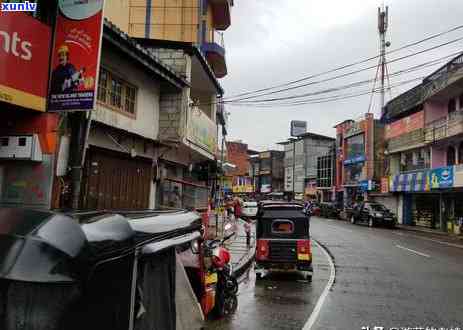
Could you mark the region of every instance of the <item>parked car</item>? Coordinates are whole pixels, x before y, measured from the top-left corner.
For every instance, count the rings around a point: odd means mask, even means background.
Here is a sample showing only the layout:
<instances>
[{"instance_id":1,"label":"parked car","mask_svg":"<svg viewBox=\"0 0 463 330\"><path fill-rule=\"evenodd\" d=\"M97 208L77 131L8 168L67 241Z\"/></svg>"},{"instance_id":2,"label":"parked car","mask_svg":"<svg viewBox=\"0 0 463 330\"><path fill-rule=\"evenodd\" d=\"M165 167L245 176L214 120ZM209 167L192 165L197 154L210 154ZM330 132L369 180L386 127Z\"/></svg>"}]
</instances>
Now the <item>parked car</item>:
<instances>
[{"instance_id":1,"label":"parked car","mask_svg":"<svg viewBox=\"0 0 463 330\"><path fill-rule=\"evenodd\" d=\"M330 218L335 218L335 219L339 218L340 213L341 211L336 205L336 204L328 202L322 202L324 203L320 203L320 215L321 217Z\"/></svg>"},{"instance_id":2,"label":"parked car","mask_svg":"<svg viewBox=\"0 0 463 330\"><path fill-rule=\"evenodd\" d=\"M256 218L257 213L258 209L258 205L257 202L253 201L245 201L242 210L242 216L245 218L253 219Z\"/></svg>"},{"instance_id":3,"label":"parked car","mask_svg":"<svg viewBox=\"0 0 463 330\"><path fill-rule=\"evenodd\" d=\"M379 203L373 202L363 202L356 206L352 211L350 218L351 224L360 223L367 223L370 227L374 227L378 225L385 225L391 228L394 228L397 222L396 216L388 209L383 205Z\"/></svg>"}]
</instances>

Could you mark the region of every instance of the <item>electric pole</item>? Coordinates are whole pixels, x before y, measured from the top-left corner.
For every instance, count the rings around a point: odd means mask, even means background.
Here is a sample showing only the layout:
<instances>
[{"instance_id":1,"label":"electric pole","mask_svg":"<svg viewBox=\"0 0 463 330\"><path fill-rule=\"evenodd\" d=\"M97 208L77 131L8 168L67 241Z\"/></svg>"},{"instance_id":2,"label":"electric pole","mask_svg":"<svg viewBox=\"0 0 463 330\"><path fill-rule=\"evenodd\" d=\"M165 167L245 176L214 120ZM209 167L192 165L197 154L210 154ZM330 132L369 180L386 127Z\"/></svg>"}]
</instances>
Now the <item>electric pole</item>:
<instances>
[{"instance_id":1,"label":"electric pole","mask_svg":"<svg viewBox=\"0 0 463 330\"><path fill-rule=\"evenodd\" d=\"M380 63L381 77L380 100L381 114L383 114L385 103L385 82L387 66L386 57L386 48L390 46L390 42L386 41L386 34L388 27L388 6L384 7L384 3L383 6L378 8L378 28L380 36Z\"/></svg>"}]
</instances>

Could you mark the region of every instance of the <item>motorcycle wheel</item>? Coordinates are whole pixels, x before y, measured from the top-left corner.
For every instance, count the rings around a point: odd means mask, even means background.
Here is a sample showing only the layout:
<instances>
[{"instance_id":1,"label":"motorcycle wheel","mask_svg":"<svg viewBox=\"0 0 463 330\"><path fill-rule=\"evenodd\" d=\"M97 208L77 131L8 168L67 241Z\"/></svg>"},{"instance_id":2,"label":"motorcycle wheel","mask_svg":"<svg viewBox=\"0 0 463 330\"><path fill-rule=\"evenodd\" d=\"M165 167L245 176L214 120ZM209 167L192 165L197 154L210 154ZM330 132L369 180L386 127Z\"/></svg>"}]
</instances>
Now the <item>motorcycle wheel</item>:
<instances>
[{"instance_id":1,"label":"motorcycle wheel","mask_svg":"<svg viewBox=\"0 0 463 330\"><path fill-rule=\"evenodd\" d=\"M231 295L227 297L224 304L224 316L226 316L235 313L236 309L237 311L238 301L237 296L233 295Z\"/></svg>"},{"instance_id":2,"label":"motorcycle wheel","mask_svg":"<svg viewBox=\"0 0 463 330\"><path fill-rule=\"evenodd\" d=\"M239 287L238 283L235 277L229 277L227 280L227 284L226 289L228 293L232 295L236 295L238 291L238 287Z\"/></svg>"}]
</instances>

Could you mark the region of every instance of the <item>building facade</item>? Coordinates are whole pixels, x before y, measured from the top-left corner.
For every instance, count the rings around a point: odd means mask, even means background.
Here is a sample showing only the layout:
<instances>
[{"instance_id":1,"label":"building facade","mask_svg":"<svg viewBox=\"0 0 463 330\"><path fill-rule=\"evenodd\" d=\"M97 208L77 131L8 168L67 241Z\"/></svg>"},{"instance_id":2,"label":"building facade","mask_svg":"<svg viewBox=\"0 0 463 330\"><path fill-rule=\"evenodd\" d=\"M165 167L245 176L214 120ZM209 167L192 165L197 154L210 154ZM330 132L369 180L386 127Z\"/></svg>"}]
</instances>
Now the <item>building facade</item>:
<instances>
[{"instance_id":1,"label":"building facade","mask_svg":"<svg viewBox=\"0 0 463 330\"><path fill-rule=\"evenodd\" d=\"M254 188L252 184L252 179L249 172L250 166L248 149L248 145L240 141L228 141L227 144L227 160L231 163L236 166L233 170L230 170L227 174L227 176L231 176L232 186L232 193L254 193Z\"/></svg>"},{"instance_id":2,"label":"building facade","mask_svg":"<svg viewBox=\"0 0 463 330\"><path fill-rule=\"evenodd\" d=\"M384 126L379 120L375 120L372 113L367 113L364 117L356 121L352 120L347 120L335 126L337 135L336 140L336 203L341 206L350 206L354 203L360 200L372 199L372 194L379 191L384 168Z\"/></svg>"},{"instance_id":3,"label":"building facade","mask_svg":"<svg viewBox=\"0 0 463 330\"><path fill-rule=\"evenodd\" d=\"M425 78L421 84L390 101L387 105L385 114L387 149L389 157L389 181L388 190L397 201L397 211L400 223L421 226L443 231L458 231L463 219L463 209L460 202L463 198L462 166L463 160L463 91L461 74L463 70L463 56L458 56L438 70Z\"/></svg>"},{"instance_id":4,"label":"building facade","mask_svg":"<svg viewBox=\"0 0 463 330\"><path fill-rule=\"evenodd\" d=\"M285 159L284 165L285 169L284 184L284 188L285 192L295 194L300 194L308 196L312 198L317 198L317 172L318 158L329 154L333 147L335 139L330 137L313 133L306 133L297 137L281 143L284 147Z\"/></svg>"},{"instance_id":5,"label":"building facade","mask_svg":"<svg viewBox=\"0 0 463 330\"><path fill-rule=\"evenodd\" d=\"M249 158L251 171L252 180L255 192L263 194L275 192L276 193L280 193L284 191L284 152L276 150L261 151L258 155L253 155Z\"/></svg>"},{"instance_id":6,"label":"building facade","mask_svg":"<svg viewBox=\"0 0 463 330\"><path fill-rule=\"evenodd\" d=\"M183 199L190 199L199 203L194 202L191 206L200 209L207 207L208 191L215 196L218 178L217 162L220 158L218 146L219 135L226 133L226 111L220 103L220 99L224 92L218 80L227 74L227 69L222 36L218 33L227 29L231 24L230 13L233 1L218 1L196 0L187 1L165 0L144 1L107 1L105 5L105 15L130 36L135 38L151 53L188 81L188 86L182 90L163 94L160 99L159 132L159 142L164 147L159 157L159 173L160 177L159 194L160 206L167 203L166 196L179 193Z\"/></svg>"}]
</instances>

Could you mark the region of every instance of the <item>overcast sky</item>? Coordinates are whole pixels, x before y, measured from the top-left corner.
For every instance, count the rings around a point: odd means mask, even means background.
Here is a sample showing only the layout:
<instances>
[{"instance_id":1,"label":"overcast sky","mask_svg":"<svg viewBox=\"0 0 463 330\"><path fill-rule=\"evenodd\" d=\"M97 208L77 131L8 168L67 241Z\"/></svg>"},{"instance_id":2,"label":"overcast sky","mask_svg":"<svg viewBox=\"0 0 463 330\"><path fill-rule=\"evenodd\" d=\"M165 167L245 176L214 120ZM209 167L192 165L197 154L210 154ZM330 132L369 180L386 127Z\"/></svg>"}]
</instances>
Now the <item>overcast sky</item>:
<instances>
[{"instance_id":1,"label":"overcast sky","mask_svg":"<svg viewBox=\"0 0 463 330\"><path fill-rule=\"evenodd\" d=\"M229 75L221 81L226 93L226 97L287 82L376 55L378 51L377 8L383 2L376 0L236 0L232 13L232 25L225 33L226 56ZM334 136L333 125L349 118L357 118L368 111L369 95L357 98L328 103L307 105L295 107L263 108L226 106L231 115L228 140L241 139L248 143L250 147L260 150L277 147L273 144L289 137L290 120L307 120L309 131ZM461 0L389 0L389 23L388 40L392 43L390 50L462 24L463 8ZM389 71L393 72L448 55L463 49L463 41L389 65ZM370 70L326 83L306 87L284 94L276 94L271 97L285 96L297 93L306 93L373 78L376 70ZM458 38L463 36L463 29L425 43L390 55L388 60ZM392 80L392 84L428 74L437 69L440 65L400 76ZM371 85L336 93L360 92L371 89ZM398 95L415 84L393 89L392 96ZM377 60L349 69L348 71L376 64ZM377 95L373 111L379 115Z\"/></svg>"}]
</instances>

